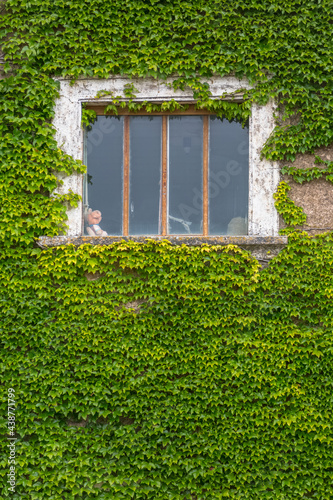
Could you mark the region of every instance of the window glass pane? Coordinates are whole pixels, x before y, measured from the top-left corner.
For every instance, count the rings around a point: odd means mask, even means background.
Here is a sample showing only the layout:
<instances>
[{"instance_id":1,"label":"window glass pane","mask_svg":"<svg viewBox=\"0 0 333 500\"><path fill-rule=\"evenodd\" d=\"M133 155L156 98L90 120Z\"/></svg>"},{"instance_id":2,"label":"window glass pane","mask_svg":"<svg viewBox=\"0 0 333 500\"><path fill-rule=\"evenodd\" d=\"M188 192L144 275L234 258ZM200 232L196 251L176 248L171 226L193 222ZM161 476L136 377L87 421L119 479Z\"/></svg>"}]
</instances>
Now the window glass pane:
<instances>
[{"instance_id":1,"label":"window glass pane","mask_svg":"<svg viewBox=\"0 0 333 500\"><path fill-rule=\"evenodd\" d=\"M225 119L221 120L214 116L210 116L209 177L209 235L238 235L247 234L248 214L249 150L249 130L248 125L243 129L241 123L234 121L230 122Z\"/></svg>"},{"instance_id":2,"label":"window glass pane","mask_svg":"<svg viewBox=\"0 0 333 500\"><path fill-rule=\"evenodd\" d=\"M168 225L170 234L202 234L203 209L202 188L203 166L203 118L200 116L171 116L169 119L169 210Z\"/></svg>"},{"instance_id":3,"label":"window glass pane","mask_svg":"<svg viewBox=\"0 0 333 500\"><path fill-rule=\"evenodd\" d=\"M99 226L110 235L122 235L122 176L123 154L123 117L105 116L99 116L86 135L87 167L87 173L86 180L87 184L85 204L89 206L93 211L97 210L101 212L102 218ZM87 226L84 231L88 234Z\"/></svg>"},{"instance_id":4,"label":"window glass pane","mask_svg":"<svg viewBox=\"0 0 333 500\"><path fill-rule=\"evenodd\" d=\"M162 116L136 116L130 118L130 188L129 211L129 233L132 235L150 235L159 234L160 230L160 189L161 167Z\"/></svg>"}]
</instances>

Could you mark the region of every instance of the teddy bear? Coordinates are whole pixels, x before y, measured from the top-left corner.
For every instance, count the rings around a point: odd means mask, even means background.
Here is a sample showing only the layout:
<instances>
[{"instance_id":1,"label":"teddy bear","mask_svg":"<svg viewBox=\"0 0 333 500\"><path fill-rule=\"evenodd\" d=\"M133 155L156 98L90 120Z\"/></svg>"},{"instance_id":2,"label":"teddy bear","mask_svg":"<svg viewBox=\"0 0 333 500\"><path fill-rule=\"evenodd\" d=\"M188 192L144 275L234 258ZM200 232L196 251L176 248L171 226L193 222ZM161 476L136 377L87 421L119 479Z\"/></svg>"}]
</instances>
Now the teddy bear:
<instances>
[{"instance_id":1,"label":"teddy bear","mask_svg":"<svg viewBox=\"0 0 333 500\"><path fill-rule=\"evenodd\" d=\"M86 231L88 235L93 236L106 236L108 235L106 231L103 231L99 225L99 224L102 219L101 211L97 210L92 211L90 207L85 217L86 221Z\"/></svg>"}]
</instances>

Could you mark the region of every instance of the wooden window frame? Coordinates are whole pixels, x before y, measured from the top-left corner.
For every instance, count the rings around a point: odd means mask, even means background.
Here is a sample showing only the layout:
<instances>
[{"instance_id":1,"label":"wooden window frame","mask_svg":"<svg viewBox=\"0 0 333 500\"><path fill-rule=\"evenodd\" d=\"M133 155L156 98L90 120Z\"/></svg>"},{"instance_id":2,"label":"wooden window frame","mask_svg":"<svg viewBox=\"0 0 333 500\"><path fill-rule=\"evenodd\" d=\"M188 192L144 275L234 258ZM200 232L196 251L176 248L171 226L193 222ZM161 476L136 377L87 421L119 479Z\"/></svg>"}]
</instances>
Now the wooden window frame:
<instances>
[{"instance_id":1,"label":"wooden window frame","mask_svg":"<svg viewBox=\"0 0 333 500\"><path fill-rule=\"evenodd\" d=\"M188 105L188 109L184 110L177 110L170 112L149 112L142 110L136 112L130 111L127 107L119 108L117 115L113 111L105 112L105 105L86 104L86 108L95 111L96 116L124 116L124 122L123 157L124 161L123 172L123 211L122 222L123 232L122 236L126 237L130 236L129 231L129 194L130 172L130 122L129 118L132 116L162 116L162 142L161 163L162 167L161 178L161 204L162 208L161 221L161 232L160 236L174 236L168 233L168 120L168 116L190 116L197 115L203 117L203 222L203 232L197 236L208 236L209 226L209 117L216 114L206 110L197 109L194 103Z\"/></svg>"}]
</instances>

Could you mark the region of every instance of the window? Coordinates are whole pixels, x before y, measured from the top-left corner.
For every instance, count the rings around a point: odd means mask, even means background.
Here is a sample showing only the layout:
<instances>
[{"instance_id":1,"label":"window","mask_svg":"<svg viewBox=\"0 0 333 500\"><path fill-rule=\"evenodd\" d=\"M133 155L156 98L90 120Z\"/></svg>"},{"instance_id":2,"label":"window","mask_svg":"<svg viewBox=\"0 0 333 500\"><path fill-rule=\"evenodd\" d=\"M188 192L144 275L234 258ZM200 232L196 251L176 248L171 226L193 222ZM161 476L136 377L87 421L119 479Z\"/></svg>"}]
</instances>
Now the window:
<instances>
[{"instance_id":1,"label":"window","mask_svg":"<svg viewBox=\"0 0 333 500\"><path fill-rule=\"evenodd\" d=\"M85 233L93 235L96 226L87 214L88 208L101 212L102 220L100 227L110 235L206 235L247 234L248 221L249 137L248 123L243 129L241 123L222 120L211 114L196 111L193 104L186 113L158 114L132 114L125 111L119 116L100 115L85 136L88 169L84 188Z\"/></svg>"},{"instance_id":2,"label":"window","mask_svg":"<svg viewBox=\"0 0 333 500\"><path fill-rule=\"evenodd\" d=\"M71 190L83 197L78 207L68 209L68 237L89 234L85 220L89 207L102 213L101 227L107 234L115 237L143 235L161 237L176 235L213 237L227 235L249 237L278 236L279 225L273 197L279 181L279 165L260 157L262 147L274 128L274 102L269 102L266 106L253 105L251 118L245 129L237 122L222 121L204 111L194 112L192 91L173 90L168 84L172 79L161 82L151 79L142 79L134 81L139 101L162 102L172 99L191 105L187 114L149 115L132 116L127 113L118 117L104 116L104 109L110 101L108 97L96 98L98 91L107 90L121 96L128 79L120 77L105 79L79 79L73 86L67 78L59 78L60 95L56 102L54 123L57 142L64 151L88 165L88 175L59 176L63 182L57 192L65 193ZM249 82L231 77L213 77L209 82L213 98L228 98L229 94L249 87ZM89 132L84 134L81 125L82 102L98 111L98 119Z\"/></svg>"}]
</instances>

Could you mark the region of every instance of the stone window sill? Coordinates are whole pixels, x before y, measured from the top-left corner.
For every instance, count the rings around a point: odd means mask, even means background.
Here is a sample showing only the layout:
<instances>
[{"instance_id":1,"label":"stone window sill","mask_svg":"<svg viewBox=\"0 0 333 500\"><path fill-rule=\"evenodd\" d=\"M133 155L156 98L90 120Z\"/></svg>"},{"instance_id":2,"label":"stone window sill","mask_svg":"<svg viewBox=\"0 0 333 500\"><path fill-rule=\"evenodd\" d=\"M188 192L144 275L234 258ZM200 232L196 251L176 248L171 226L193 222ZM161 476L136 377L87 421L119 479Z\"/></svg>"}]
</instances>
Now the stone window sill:
<instances>
[{"instance_id":1,"label":"stone window sill","mask_svg":"<svg viewBox=\"0 0 333 500\"><path fill-rule=\"evenodd\" d=\"M186 236L180 235L178 236L154 236L150 237L144 236L133 237L115 236L98 237L86 236L80 236L72 237L68 236L46 237L42 237L38 240L38 244L41 248L54 247L65 245L72 245L79 246L84 244L97 245L111 245L116 242L125 241L132 241L144 243L148 240L160 241L165 240L169 241L173 245L180 245L199 246L204 244L213 245L236 245L243 249L248 251L258 260L264 262L268 262L280 252L287 244L287 236L213 236L209 237L201 236Z\"/></svg>"}]
</instances>

